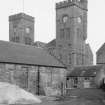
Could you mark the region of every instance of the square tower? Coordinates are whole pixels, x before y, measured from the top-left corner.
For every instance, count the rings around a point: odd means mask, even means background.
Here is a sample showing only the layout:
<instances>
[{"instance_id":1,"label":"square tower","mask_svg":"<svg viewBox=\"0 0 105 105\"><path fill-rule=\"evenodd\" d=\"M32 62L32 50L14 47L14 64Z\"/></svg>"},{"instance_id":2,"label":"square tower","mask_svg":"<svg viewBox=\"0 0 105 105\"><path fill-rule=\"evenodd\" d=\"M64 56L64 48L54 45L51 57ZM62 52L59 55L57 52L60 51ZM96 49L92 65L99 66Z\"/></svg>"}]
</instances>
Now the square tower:
<instances>
[{"instance_id":1,"label":"square tower","mask_svg":"<svg viewBox=\"0 0 105 105\"><path fill-rule=\"evenodd\" d=\"M74 65L72 66L79 65L84 65L85 46L85 42L87 38L87 10L88 12L87 5L87 0L65 0L67 1L63 1L56 4L56 46L58 54L64 63L69 66Z\"/></svg>"},{"instance_id":2,"label":"square tower","mask_svg":"<svg viewBox=\"0 0 105 105\"><path fill-rule=\"evenodd\" d=\"M28 45L32 45L34 42L34 17L27 15L23 13L18 13L20 14L17 14L9 16L9 40L13 42L20 43Z\"/></svg>"}]
</instances>

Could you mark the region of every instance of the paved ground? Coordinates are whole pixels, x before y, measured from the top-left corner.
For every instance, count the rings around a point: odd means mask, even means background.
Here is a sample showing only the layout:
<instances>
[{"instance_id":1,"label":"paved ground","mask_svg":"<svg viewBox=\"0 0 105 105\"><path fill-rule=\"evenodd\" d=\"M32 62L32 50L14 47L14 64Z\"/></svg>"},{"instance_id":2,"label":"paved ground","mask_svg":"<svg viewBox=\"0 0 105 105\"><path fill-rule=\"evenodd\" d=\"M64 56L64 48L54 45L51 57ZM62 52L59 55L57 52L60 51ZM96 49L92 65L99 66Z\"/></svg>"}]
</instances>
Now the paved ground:
<instances>
[{"instance_id":1,"label":"paved ground","mask_svg":"<svg viewBox=\"0 0 105 105\"><path fill-rule=\"evenodd\" d=\"M72 99L68 101L51 101L53 102L49 101L43 102L40 104L38 105L105 105L105 104L102 103L96 100L97 101L93 101L81 99Z\"/></svg>"},{"instance_id":2,"label":"paved ground","mask_svg":"<svg viewBox=\"0 0 105 105\"><path fill-rule=\"evenodd\" d=\"M75 89L77 90L73 90L71 93L72 96L70 97L69 95L69 97L67 96L63 98L62 98L58 101L52 101L53 99L57 99L55 97L51 98L53 97L43 97L41 98L42 102L42 103L38 105L105 105L105 102L102 101L105 100L105 94L103 93L104 92L98 89L81 89L83 90L79 89ZM72 97L73 96L78 96L76 97Z\"/></svg>"},{"instance_id":3,"label":"paved ground","mask_svg":"<svg viewBox=\"0 0 105 105\"><path fill-rule=\"evenodd\" d=\"M52 100L56 98L53 98L49 97L51 98L48 97L46 98L42 98L42 103L37 105L105 105L105 103L104 103L99 100L90 100L82 98L75 98L77 97L74 98L68 97L64 99L57 101Z\"/></svg>"}]
</instances>

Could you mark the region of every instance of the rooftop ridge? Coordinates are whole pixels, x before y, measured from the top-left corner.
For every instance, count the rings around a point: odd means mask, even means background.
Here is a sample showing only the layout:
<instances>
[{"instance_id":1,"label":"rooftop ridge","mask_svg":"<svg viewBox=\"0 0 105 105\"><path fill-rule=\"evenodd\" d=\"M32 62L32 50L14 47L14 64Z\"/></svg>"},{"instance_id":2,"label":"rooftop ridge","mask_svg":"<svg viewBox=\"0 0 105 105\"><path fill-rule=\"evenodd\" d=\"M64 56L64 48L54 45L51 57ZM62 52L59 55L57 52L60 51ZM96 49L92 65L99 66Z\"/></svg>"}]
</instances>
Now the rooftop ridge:
<instances>
[{"instance_id":1,"label":"rooftop ridge","mask_svg":"<svg viewBox=\"0 0 105 105\"><path fill-rule=\"evenodd\" d=\"M0 62L4 63L8 63L21 64L33 65L46 66L65 68L65 66L60 62L48 53L47 52L47 51L40 48L36 48L31 46L24 45L20 44L22 45L16 43L5 41L0 40Z\"/></svg>"},{"instance_id":2,"label":"rooftop ridge","mask_svg":"<svg viewBox=\"0 0 105 105\"><path fill-rule=\"evenodd\" d=\"M68 3L72 3L72 0L63 0L65 1L61 1L57 3L56 2L56 6L61 5Z\"/></svg>"},{"instance_id":3,"label":"rooftop ridge","mask_svg":"<svg viewBox=\"0 0 105 105\"><path fill-rule=\"evenodd\" d=\"M87 0L63 0L65 1L61 1L57 3L56 4L56 9L58 9L62 7L66 7L70 6L75 5L83 9L86 9L87 11L87 6L85 5L84 7L84 3L88 4L87 3Z\"/></svg>"},{"instance_id":4,"label":"rooftop ridge","mask_svg":"<svg viewBox=\"0 0 105 105\"><path fill-rule=\"evenodd\" d=\"M100 48L96 51L96 54L100 54L103 50L105 47L105 43L103 43Z\"/></svg>"},{"instance_id":5,"label":"rooftop ridge","mask_svg":"<svg viewBox=\"0 0 105 105\"><path fill-rule=\"evenodd\" d=\"M15 20L23 18L34 22L34 17L31 16L24 13L20 13L13 15L9 16L9 21Z\"/></svg>"}]
</instances>

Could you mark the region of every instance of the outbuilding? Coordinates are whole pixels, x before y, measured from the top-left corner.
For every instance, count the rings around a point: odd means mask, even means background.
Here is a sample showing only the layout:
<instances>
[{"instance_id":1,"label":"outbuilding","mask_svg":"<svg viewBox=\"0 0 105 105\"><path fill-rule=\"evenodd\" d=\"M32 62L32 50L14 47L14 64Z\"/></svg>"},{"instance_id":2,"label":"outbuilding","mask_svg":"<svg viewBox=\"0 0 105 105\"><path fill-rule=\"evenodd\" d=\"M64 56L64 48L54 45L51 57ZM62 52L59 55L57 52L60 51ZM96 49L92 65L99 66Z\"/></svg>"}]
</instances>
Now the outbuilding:
<instances>
[{"instance_id":1,"label":"outbuilding","mask_svg":"<svg viewBox=\"0 0 105 105\"><path fill-rule=\"evenodd\" d=\"M81 66L75 67L69 74L68 72L67 79L67 89L75 89L80 88L78 89L91 88L97 88L98 84L102 81L103 77L99 74L102 74L102 71L105 71L104 66L102 65L96 65L94 66ZM105 75L104 76L105 78Z\"/></svg>"},{"instance_id":2,"label":"outbuilding","mask_svg":"<svg viewBox=\"0 0 105 105\"><path fill-rule=\"evenodd\" d=\"M40 48L36 48L33 46L26 45L10 42L4 41L0 41L0 81L3 82L7 82L18 85L19 86L24 89L33 93L33 94L44 95L48 95L61 94L63 87L61 87L61 84L64 83L64 79L66 74L66 67L52 56L50 55L44 50Z\"/></svg>"}]
</instances>

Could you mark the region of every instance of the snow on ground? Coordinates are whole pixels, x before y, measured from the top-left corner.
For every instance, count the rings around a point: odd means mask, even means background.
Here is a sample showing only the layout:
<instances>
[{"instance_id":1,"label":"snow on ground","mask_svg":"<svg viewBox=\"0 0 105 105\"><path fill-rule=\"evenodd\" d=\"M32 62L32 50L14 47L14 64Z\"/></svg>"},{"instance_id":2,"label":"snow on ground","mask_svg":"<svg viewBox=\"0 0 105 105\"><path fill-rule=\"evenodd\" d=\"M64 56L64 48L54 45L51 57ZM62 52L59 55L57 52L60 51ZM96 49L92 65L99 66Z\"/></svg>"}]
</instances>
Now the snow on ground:
<instances>
[{"instance_id":1,"label":"snow on ground","mask_svg":"<svg viewBox=\"0 0 105 105\"><path fill-rule=\"evenodd\" d=\"M41 100L36 96L35 96L32 94L28 92L23 89L19 88L18 86L3 82L0 82L0 104L17 104L15 103L19 104L18 103L24 104L28 104L41 103Z\"/></svg>"}]
</instances>

